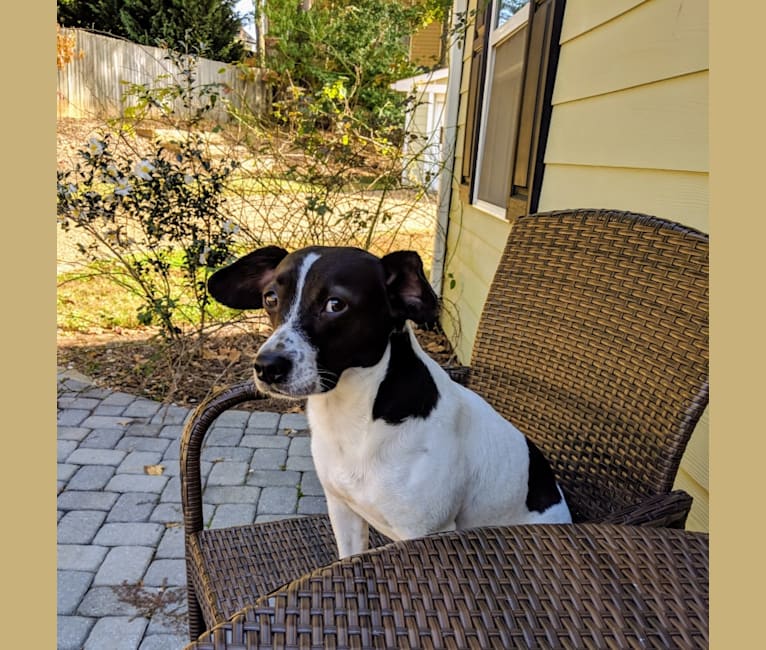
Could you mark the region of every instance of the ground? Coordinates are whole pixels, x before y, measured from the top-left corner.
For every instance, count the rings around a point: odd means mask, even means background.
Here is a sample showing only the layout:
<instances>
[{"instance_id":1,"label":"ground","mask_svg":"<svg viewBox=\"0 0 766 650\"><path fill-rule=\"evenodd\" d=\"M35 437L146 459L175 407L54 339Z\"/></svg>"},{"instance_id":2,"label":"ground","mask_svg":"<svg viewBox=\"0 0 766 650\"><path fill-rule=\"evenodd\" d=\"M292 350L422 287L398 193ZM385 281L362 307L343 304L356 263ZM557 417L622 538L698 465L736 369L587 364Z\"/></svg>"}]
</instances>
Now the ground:
<instances>
[{"instance_id":1,"label":"ground","mask_svg":"<svg viewBox=\"0 0 766 650\"><path fill-rule=\"evenodd\" d=\"M268 329L263 321L254 316L250 320L224 327L206 335L203 342L198 344L186 339L176 342L163 342L154 329L143 327L130 328L117 326L59 327L57 333L57 360L59 367L79 371L103 387L182 406L195 406L218 387L251 378L253 358ZM57 138L59 167L76 157L76 152L98 129L99 121L64 119L58 121ZM424 348L441 363L451 360L451 348L445 337L438 332L417 332ZM65 234L59 228L58 247L58 271L63 272L77 267L70 261L75 257L72 232ZM265 399L258 404L259 410L294 412L302 410L303 403L276 399Z\"/></svg>"}]
</instances>

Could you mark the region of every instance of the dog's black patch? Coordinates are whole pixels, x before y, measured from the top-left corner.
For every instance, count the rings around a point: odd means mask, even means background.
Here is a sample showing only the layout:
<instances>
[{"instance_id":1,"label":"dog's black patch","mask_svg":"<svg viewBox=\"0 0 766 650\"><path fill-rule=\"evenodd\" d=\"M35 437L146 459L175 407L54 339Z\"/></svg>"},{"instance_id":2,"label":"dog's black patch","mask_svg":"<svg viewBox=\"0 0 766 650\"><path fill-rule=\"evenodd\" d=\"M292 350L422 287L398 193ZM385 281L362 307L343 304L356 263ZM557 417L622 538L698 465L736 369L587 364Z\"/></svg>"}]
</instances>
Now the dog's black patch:
<instances>
[{"instance_id":1,"label":"dog's black patch","mask_svg":"<svg viewBox=\"0 0 766 650\"><path fill-rule=\"evenodd\" d=\"M411 417L427 418L436 406L440 396L433 378L425 365L413 350L408 332L395 332L391 337L391 355L386 375L379 387L373 407L373 420L381 419L390 424L399 424Z\"/></svg>"},{"instance_id":2,"label":"dog's black patch","mask_svg":"<svg viewBox=\"0 0 766 650\"><path fill-rule=\"evenodd\" d=\"M553 471L543 454L528 438L527 443L529 454L528 490L526 500L526 505L529 510L542 513L550 507L560 502L561 498Z\"/></svg>"}]
</instances>

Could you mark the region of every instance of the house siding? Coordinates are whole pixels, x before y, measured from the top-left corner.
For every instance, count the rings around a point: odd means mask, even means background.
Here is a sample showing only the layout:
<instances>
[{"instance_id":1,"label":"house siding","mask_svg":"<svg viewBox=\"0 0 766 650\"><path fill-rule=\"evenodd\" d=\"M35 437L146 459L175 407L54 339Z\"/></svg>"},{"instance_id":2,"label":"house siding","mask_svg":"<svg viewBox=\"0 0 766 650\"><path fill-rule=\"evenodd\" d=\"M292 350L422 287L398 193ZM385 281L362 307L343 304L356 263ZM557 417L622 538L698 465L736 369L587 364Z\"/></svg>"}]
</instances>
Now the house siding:
<instances>
[{"instance_id":1,"label":"house siding","mask_svg":"<svg viewBox=\"0 0 766 650\"><path fill-rule=\"evenodd\" d=\"M442 31L442 25L441 21L434 21L412 35L410 42L410 61L416 65L431 68L439 64L441 57L442 41L441 37Z\"/></svg>"},{"instance_id":2,"label":"house siding","mask_svg":"<svg viewBox=\"0 0 766 650\"><path fill-rule=\"evenodd\" d=\"M708 232L708 8L705 0L567 0L560 42L561 48L553 95L550 130L544 157L545 169L538 211L574 208L608 208L630 210L667 218ZM486 294L511 226L464 203L456 190L452 198L450 229L448 234L444 289L446 312L444 327L454 342L459 359L468 363ZM706 410L684 455L675 487L688 491L695 499L686 527L693 530L708 530L708 414ZM460 169L470 58L470 41L464 46L456 169Z\"/></svg>"}]
</instances>

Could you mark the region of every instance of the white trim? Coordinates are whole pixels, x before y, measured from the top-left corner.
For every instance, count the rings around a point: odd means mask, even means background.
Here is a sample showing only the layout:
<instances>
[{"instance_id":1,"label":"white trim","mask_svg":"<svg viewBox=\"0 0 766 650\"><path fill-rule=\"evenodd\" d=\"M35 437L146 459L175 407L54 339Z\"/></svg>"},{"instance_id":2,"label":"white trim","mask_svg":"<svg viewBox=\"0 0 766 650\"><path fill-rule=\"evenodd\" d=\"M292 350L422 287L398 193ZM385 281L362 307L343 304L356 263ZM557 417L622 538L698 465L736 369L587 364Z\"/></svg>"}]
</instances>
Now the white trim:
<instances>
[{"instance_id":1,"label":"white trim","mask_svg":"<svg viewBox=\"0 0 766 650\"><path fill-rule=\"evenodd\" d=\"M505 206L502 208L491 203L478 199L472 204L472 207L478 210L501 220L507 223L507 211Z\"/></svg>"},{"instance_id":2,"label":"white trim","mask_svg":"<svg viewBox=\"0 0 766 650\"><path fill-rule=\"evenodd\" d=\"M450 212L452 197L460 97L460 91L463 68L463 50L458 44L457 39L453 38L448 53L448 65L447 88L444 108L442 157L440 174L437 209L437 225L434 239L433 258L431 273L431 283L437 295L441 296L443 291L443 280L447 251L447 233L450 223ZM455 28L465 16L467 9L467 0L454 0L451 19L451 29Z\"/></svg>"},{"instance_id":3,"label":"white trim","mask_svg":"<svg viewBox=\"0 0 766 650\"><path fill-rule=\"evenodd\" d=\"M492 31L490 37L490 46L494 46L503 40L511 36L520 29L528 22L529 14L529 4L526 4L503 25L496 29L497 15L493 12L492 18Z\"/></svg>"},{"instance_id":4,"label":"white trim","mask_svg":"<svg viewBox=\"0 0 766 650\"><path fill-rule=\"evenodd\" d=\"M448 78L449 68L441 68L436 70L411 77L399 80L391 84L390 89L403 92L410 92L416 85L429 84L433 82Z\"/></svg>"}]
</instances>

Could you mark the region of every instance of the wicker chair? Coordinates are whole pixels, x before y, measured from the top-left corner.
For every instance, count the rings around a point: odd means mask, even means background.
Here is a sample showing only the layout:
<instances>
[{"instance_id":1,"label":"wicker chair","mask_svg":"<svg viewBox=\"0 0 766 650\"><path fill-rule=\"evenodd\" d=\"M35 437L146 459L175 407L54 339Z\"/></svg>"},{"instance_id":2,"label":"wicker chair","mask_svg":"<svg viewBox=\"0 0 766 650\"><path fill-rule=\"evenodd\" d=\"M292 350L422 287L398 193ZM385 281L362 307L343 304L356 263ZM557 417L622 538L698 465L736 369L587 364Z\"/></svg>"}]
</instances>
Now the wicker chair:
<instances>
[{"instance_id":1,"label":"wicker chair","mask_svg":"<svg viewBox=\"0 0 766 650\"><path fill-rule=\"evenodd\" d=\"M484 307L470 369L450 369L453 376L478 392L541 447L554 467L576 521L683 527L691 505L691 496L671 489L687 442L708 401L707 234L645 215L603 210L575 210L525 216L515 222ZM200 460L203 438L214 420L224 411L255 397L254 385L248 382L220 391L196 409L186 424L181 443L181 474L189 600L189 625L191 639L282 585L338 558L328 517L316 516L222 529L203 529ZM371 530L371 545L378 546L388 541Z\"/></svg>"}]
</instances>

